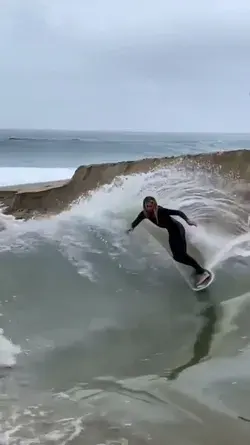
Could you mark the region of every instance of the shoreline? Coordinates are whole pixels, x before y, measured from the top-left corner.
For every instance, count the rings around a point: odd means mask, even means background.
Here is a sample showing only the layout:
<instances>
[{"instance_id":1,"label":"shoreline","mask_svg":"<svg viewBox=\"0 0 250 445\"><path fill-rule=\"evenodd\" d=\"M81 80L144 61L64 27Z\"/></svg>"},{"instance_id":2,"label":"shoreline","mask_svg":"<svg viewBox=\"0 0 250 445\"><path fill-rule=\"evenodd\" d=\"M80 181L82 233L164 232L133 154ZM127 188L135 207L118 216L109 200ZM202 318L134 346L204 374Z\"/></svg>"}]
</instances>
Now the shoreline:
<instances>
[{"instance_id":1,"label":"shoreline","mask_svg":"<svg viewBox=\"0 0 250 445\"><path fill-rule=\"evenodd\" d=\"M21 192L34 191L43 190L51 188L58 187L70 181L70 179L64 179L66 180L61 179L63 180L55 180L43 182L33 183L16 184L12 185L4 186L0 186L0 193L3 192L7 192L9 191L15 193Z\"/></svg>"},{"instance_id":2,"label":"shoreline","mask_svg":"<svg viewBox=\"0 0 250 445\"><path fill-rule=\"evenodd\" d=\"M23 218L26 219L51 214L57 214L67 209L76 200L94 190L106 184L110 184L116 177L127 176L134 174L147 173L154 170L166 167L174 167L183 168L190 171L201 170L230 175L231 178L250 182L250 150L234 150L229 151L206 153L198 154L156 158L147 158L139 160L129 161L122 161L115 163L104 163L78 167L70 179L6 186L0 188L0 204L4 213L13 215L17 219Z\"/></svg>"}]
</instances>

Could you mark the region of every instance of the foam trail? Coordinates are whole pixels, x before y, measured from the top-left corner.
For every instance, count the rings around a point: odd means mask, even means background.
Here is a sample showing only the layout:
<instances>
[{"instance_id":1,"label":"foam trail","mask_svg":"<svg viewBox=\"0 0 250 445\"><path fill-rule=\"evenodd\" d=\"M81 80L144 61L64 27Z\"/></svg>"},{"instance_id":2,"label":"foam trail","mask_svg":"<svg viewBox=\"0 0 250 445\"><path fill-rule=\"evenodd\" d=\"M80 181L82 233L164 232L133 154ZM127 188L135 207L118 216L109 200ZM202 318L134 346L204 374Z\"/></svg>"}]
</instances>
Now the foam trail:
<instances>
[{"instance_id":1,"label":"foam trail","mask_svg":"<svg viewBox=\"0 0 250 445\"><path fill-rule=\"evenodd\" d=\"M241 235L236 237L235 237L225 245L223 249L220 249L212 259L211 259L208 267L210 268L214 268L217 264L221 263L228 258L236 253L241 255L242 256L248 257L250 254L250 250L246 249L243 249L239 250L239 246L243 244L243 243L250 242L250 235L249 233L245 233ZM235 253L235 249L237 250Z\"/></svg>"},{"instance_id":2,"label":"foam trail","mask_svg":"<svg viewBox=\"0 0 250 445\"><path fill-rule=\"evenodd\" d=\"M4 336L4 333L2 329L0 329L0 367L11 367L15 365L16 363L16 356L21 353L21 349L19 345L14 345L11 341Z\"/></svg>"},{"instance_id":3,"label":"foam trail","mask_svg":"<svg viewBox=\"0 0 250 445\"><path fill-rule=\"evenodd\" d=\"M211 356L213 356L220 353L220 351L223 346L223 341L225 336L238 329L238 326L233 322L236 318L250 303L250 292L247 293L225 301L221 302L222 314L221 320L220 320L217 333L214 336L210 351Z\"/></svg>"}]
</instances>

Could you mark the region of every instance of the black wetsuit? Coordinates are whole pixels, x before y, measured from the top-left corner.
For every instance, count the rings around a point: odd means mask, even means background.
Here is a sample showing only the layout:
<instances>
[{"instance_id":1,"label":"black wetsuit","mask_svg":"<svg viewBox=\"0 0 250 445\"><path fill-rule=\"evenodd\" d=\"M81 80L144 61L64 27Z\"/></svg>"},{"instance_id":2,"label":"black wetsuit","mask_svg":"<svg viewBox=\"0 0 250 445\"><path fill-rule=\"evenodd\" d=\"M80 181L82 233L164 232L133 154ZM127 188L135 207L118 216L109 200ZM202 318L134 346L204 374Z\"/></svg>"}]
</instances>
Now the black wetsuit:
<instances>
[{"instance_id":1,"label":"black wetsuit","mask_svg":"<svg viewBox=\"0 0 250 445\"><path fill-rule=\"evenodd\" d=\"M193 267L198 274L202 274L205 270L192 257L187 254L187 247L186 243L185 230L181 223L170 216L178 216L188 222L188 218L182 211L169 209L158 206L157 220L153 214L147 217L143 211L139 213L136 219L131 223L132 230L145 219L149 219L153 223L159 227L167 229L169 233L169 242L173 257L177 262Z\"/></svg>"}]
</instances>

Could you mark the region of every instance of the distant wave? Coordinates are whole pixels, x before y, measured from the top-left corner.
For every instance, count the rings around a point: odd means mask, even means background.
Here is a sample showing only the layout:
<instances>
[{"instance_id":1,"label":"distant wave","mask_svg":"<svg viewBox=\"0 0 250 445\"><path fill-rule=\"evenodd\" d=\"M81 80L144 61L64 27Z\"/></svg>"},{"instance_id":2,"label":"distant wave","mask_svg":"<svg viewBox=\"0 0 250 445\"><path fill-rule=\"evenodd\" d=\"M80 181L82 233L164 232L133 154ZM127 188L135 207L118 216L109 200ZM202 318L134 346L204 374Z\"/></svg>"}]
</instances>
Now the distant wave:
<instances>
[{"instance_id":1,"label":"distant wave","mask_svg":"<svg viewBox=\"0 0 250 445\"><path fill-rule=\"evenodd\" d=\"M109 144L118 143L146 143L150 145L150 136L141 134L136 135L132 134L133 135L127 134L117 135L117 138L113 133L111 139L103 134L99 136L101 137L95 136L96 137L86 135L82 137L68 137L70 136L62 137L31 137L12 136L4 137L0 137L0 143L17 142L85 142L92 143L90 142L101 143L111 143ZM168 145L183 145L192 147L198 144L204 144L213 147L223 144L223 140L216 140L211 141L208 139L203 140L203 139L198 140L196 139L184 139L180 137L179 141L177 138L167 140L163 137L158 136L157 140L153 139L153 146L161 144Z\"/></svg>"},{"instance_id":2,"label":"distant wave","mask_svg":"<svg viewBox=\"0 0 250 445\"><path fill-rule=\"evenodd\" d=\"M23 137L9 137L1 141L20 141L37 142L42 141L46 142L55 141L82 141L86 139L76 138L67 139L63 138L41 138Z\"/></svg>"}]
</instances>

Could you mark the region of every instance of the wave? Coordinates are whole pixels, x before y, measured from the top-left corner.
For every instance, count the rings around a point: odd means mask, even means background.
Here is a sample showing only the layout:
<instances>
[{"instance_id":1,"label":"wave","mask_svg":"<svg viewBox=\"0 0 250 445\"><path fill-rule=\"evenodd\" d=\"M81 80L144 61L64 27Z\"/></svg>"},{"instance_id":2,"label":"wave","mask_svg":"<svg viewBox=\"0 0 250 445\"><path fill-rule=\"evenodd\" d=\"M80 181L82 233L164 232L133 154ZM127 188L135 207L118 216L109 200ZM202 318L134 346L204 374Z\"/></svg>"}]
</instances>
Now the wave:
<instances>
[{"instance_id":1,"label":"wave","mask_svg":"<svg viewBox=\"0 0 250 445\"><path fill-rule=\"evenodd\" d=\"M53 131L51 132L47 131L47 136L46 137L38 135L35 131L32 136L0 136L0 142L41 142L54 142L58 141L63 142L71 141L76 142L97 142L104 143L108 142L113 143L121 142L140 143L153 143L154 146L160 144L165 144L170 142L174 145L188 145L192 147L197 145L197 143L204 144L213 147L223 144L223 140L214 138L206 134L204 139L201 138L202 134L197 133L190 136L173 133L165 133L131 132L63 132ZM243 142L249 143L247 138Z\"/></svg>"},{"instance_id":2,"label":"wave","mask_svg":"<svg viewBox=\"0 0 250 445\"><path fill-rule=\"evenodd\" d=\"M80 142L95 141L95 139L75 138L66 138L68 139L62 138L58 138L32 137L9 137L5 139L1 139L1 142L48 142L70 142L68 141L75 142Z\"/></svg>"},{"instance_id":3,"label":"wave","mask_svg":"<svg viewBox=\"0 0 250 445\"><path fill-rule=\"evenodd\" d=\"M98 283L97 295L91 297L95 308L88 335L96 335L110 329L117 329L116 312L121 310L124 317L125 307L116 294L127 281L127 275L139 290L143 289L143 304L139 297L133 301L133 313L138 316L136 306L143 315L141 305L157 305L150 294L147 302L147 279L158 275L159 295L166 292L163 278L166 260L165 250L145 233L143 226L131 237L126 237L124 232L141 207L142 198L146 194L155 194L162 205L184 209L189 216L198 222L198 228L192 231L192 241L203 252L204 260L216 269L229 262L233 258L233 269L231 277L222 292L220 285L217 292L223 300L234 296L234 281L241 268L245 271L245 263L250 255L247 219L248 213L245 207L236 202L233 192L204 179L204 174L198 170L194 176L172 167L160 169L152 172L125 176L93 191L86 197L73 204L71 208L53 217L23 221L17 221L10 215L0 214L0 221L5 229L0 234L0 278L4 281L5 274L15 277L20 275L19 269L28 271L28 282L35 280L31 288L30 300L25 302L27 314L30 319L29 311L37 294L36 277L39 269L39 280L49 287L51 280L53 290L48 290L48 295L54 292L54 280L63 283L59 295L53 295L55 299L59 298L61 310L60 324L71 325L71 316L68 310L63 313L63 301L67 300L69 295L75 296L76 277L70 270L68 263L84 281L79 282L80 287L85 289L85 298L87 298L89 283ZM35 299L39 320L45 319L47 312L51 312L51 300L46 303L46 291L41 298ZM179 275L172 275L167 288L168 292L174 292L178 285L184 292L185 283L180 283ZM77 320L78 302L74 300L71 305L77 309L73 315L74 325L80 324L82 336L84 321L83 313ZM4 359L5 365L15 359L16 349L11 350L11 356ZM248 283L241 280L240 295L247 291ZM87 317L89 303L86 299L84 311ZM27 294L26 284L24 290L20 289L20 293ZM234 268L236 257L239 270ZM120 264L122 269L115 267L116 263ZM140 270L144 277L141 283ZM68 295L64 297L64 286ZM20 349L27 349L22 343ZM7 344L11 348L16 346ZM52 304L56 307L58 302ZM12 259L10 263L9 254Z\"/></svg>"},{"instance_id":4,"label":"wave","mask_svg":"<svg viewBox=\"0 0 250 445\"><path fill-rule=\"evenodd\" d=\"M53 182L30 184L23 186L15 186L0 190L0 200L5 208L5 212L28 218L38 214L56 213L65 209L78 199L92 191L119 178L141 173L146 173L150 171L162 170L166 169L167 175L173 169L178 169L184 172L188 175L192 175L194 171L204 172L226 178L237 182L237 189L239 192L243 180L242 192L247 197L249 193L246 182L249 178L250 150L237 150L239 151L218 152L207 154L188 155L177 157L155 158L132 161L81 166L76 170L71 179Z\"/></svg>"},{"instance_id":5,"label":"wave","mask_svg":"<svg viewBox=\"0 0 250 445\"><path fill-rule=\"evenodd\" d=\"M110 425L118 424L123 419L132 419L133 429L141 430L142 421L151 421L156 411L158 429L161 421L165 428L162 437L169 433L169 420L180 413L187 418L194 417L205 424L204 405L210 406L215 420L219 411L235 417L249 414L246 408L225 400L223 384L242 378L247 378L247 356L241 357L238 350L249 346L249 275L250 239L248 224L248 203L246 197L248 153L232 154L226 156L217 154L214 162L203 157L159 160L153 165L148 161L80 167L65 184L75 188L71 205L63 207L60 213L39 219L17 220L10 215L0 213L1 222L6 228L0 232L0 272L2 308L1 326L5 329L0 338L0 366L13 366L18 363L12 374L20 372L22 382L35 374L35 394L31 395L32 383L17 394L13 417L7 416L11 444L24 440L27 423L33 436L51 440L57 436L66 443L74 433L79 441L84 442L91 404L92 438L95 425L104 405ZM199 224L192 230L193 240L202 252L206 261L216 269L216 279L203 301L198 302L167 256L165 250L140 226L129 238L124 231L140 209L144 194L154 194L162 205L182 209ZM53 402L44 410L45 393L40 396L39 390L47 392L52 390ZM171 393L170 385L183 394L176 401ZM21 192L29 194L29 186L24 186ZM51 418L52 410L58 417L55 422ZM185 427L185 441L191 431ZM81 419L80 428L76 428L77 418ZM66 409L68 420L62 420ZM48 430L42 429L47 422Z\"/></svg>"}]
</instances>

